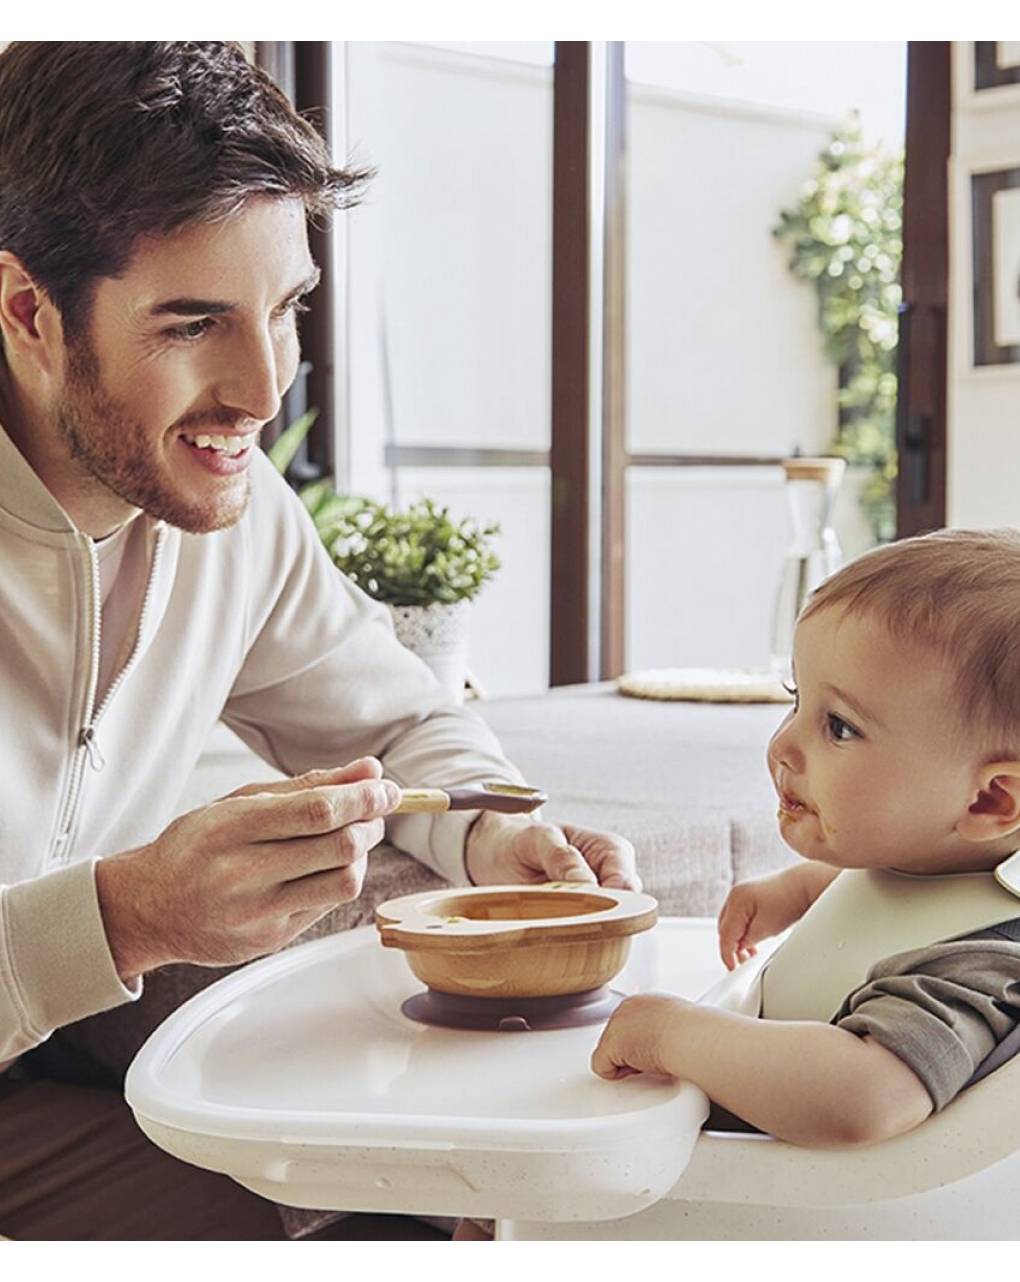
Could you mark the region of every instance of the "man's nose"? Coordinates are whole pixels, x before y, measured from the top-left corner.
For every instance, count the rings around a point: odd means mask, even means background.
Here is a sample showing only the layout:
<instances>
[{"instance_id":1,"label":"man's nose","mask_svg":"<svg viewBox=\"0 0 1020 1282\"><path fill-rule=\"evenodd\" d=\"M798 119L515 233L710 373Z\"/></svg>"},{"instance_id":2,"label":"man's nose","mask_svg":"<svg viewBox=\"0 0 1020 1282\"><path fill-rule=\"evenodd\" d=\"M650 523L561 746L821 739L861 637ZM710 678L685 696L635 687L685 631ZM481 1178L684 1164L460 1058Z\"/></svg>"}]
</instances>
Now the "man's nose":
<instances>
[{"instance_id":1,"label":"man's nose","mask_svg":"<svg viewBox=\"0 0 1020 1282\"><path fill-rule=\"evenodd\" d=\"M804 757L800 747L796 724L796 713L792 708L771 739L768 746L768 756L771 764L780 766L793 773L802 773L804 766Z\"/></svg>"},{"instance_id":2,"label":"man's nose","mask_svg":"<svg viewBox=\"0 0 1020 1282\"><path fill-rule=\"evenodd\" d=\"M216 381L216 398L224 406L254 420L265 422L272 420L279 411L283 386L280 356L269 332L252 330L239 336L225 353L227 365Z\"/></svg>"}]
</instances>

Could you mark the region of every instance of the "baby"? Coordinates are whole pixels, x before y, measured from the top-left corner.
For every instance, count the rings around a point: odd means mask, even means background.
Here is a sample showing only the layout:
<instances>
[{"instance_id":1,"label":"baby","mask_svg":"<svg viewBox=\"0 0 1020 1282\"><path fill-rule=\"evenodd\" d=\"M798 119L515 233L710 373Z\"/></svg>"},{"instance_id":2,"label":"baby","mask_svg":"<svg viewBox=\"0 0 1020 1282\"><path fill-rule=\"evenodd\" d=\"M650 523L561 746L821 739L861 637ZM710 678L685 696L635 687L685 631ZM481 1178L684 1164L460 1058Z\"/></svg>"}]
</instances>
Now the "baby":
<instances>
[{"instance_id":1,"label":"baby","mask_svg":"<svg viewBox=\"0 0 1020 1282\"><path fill-rule=\"evenodd\" d=\"M925 894L986 896L981 928L923 936L923 945L872 954L853 992L833 990L834 1002L815 1018L798 1018L795 1001L780 1018L747 1015L656 993L626 999L610 1020L592 1057L592 1070L608 1080L646 1072L693 1081L725 1112L781 1139L810 1146L871 1143L912 1129L985 1071L1020 1049L1020 878L987 875L1020 847L1020 531L989 532L946 531L885 546L848 565L814 592L797 623L793 661L796 702L769 743L767 761L779 801L778 820L782 839L805 860L790 869L733 887L718 918L720 952L728 970L752 957L758 944L808 915L774 957L764 980L797 938L819 940L808 927L854 886L875 897L849 913L848 938L867 933L892 901L907 914ZM835 948L799 955L792 983L823 988Z\"/></svg>"}]
</instances>

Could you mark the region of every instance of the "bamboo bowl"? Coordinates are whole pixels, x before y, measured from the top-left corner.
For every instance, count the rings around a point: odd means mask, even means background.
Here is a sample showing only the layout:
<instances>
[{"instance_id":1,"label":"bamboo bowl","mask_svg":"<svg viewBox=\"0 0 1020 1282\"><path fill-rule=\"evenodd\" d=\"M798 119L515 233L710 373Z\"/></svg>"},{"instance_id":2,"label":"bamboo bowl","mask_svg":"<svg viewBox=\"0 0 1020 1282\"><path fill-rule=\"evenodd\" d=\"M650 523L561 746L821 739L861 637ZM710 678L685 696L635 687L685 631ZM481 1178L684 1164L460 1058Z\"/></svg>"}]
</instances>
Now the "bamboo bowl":
<instances>
[{"instance_id":1,"label":"bamboo bowl","mask_svg":"<svg viewBox=\"0 0 1020 1282\"><path fill-rule=\"evenodd\" d=\"M383 946L403 949L412 972L435 992L471 997L520 998L556 996L587 992L607 983L625 966L632 935L650 929L657 920L657 902L649 895L570 882L527 886L474 887L425 892L388 901L376 909L376 923Z\"/></svg>"}]
</instances>

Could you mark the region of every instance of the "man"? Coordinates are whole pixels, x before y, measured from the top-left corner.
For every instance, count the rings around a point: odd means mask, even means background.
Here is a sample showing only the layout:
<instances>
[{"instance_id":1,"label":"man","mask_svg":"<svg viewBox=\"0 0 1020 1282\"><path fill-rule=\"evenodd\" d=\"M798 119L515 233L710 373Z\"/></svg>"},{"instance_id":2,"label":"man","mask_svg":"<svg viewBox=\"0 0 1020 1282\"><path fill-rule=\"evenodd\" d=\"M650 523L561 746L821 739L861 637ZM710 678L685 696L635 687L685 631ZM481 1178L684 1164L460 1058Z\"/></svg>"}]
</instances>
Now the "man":
<instances>
[{"instance_id":1,"label":"man","mask_svg":"<svg viewBox=\"0 0 1020 1282\"><path fill-rule=\"evenodd\" d=\"M237 47L218 43L16 43L0 55L0 678L5 730L0 806L0 1065L0 1232L15 1236L281 1236L266 1207L226 1181L169 1161L124 1126L125 1106L112 1094L27 1078L54 1030L139 997L145 973L172 962L233 965L282 947L332 908L359 895L369 851L386 837L449 878L485 883L570 878L636 886L633 849L621 838L492 814L390 817L402 786L519 778L480 719L447 706L427 669L394 641L386 614L335 571L297 501L257 449L259 429L274 417L298 365L297 313L318 275L307 246L306 221L355 199L367 175L333 168L324 142ZM179 817L178 795L219 718L290 779L251 787ZM141 1210L152 1180L161 1187L159 1220Z\"/></svg>"}]
</instances>

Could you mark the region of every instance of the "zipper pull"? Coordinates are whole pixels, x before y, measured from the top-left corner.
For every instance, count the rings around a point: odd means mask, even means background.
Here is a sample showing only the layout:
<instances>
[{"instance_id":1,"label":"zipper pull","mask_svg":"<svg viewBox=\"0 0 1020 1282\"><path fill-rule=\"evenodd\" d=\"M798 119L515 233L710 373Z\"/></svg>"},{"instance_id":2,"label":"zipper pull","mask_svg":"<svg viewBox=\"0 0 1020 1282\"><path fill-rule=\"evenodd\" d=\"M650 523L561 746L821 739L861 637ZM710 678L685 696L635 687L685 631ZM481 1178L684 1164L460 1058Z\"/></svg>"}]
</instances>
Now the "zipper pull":
<instances>
[{"instance_id":1,"label":"zipper pull","mask_svg":"<svg viewBox=\"0 0 1020 1282\"><path fill-rule=\"evenodd\" d=\"M79 737L79 744L86 750L91 767L98 773L105 767L106 763L98 745L94 729L90 726L83 728Z\"/></svg>"}]
</instances>

